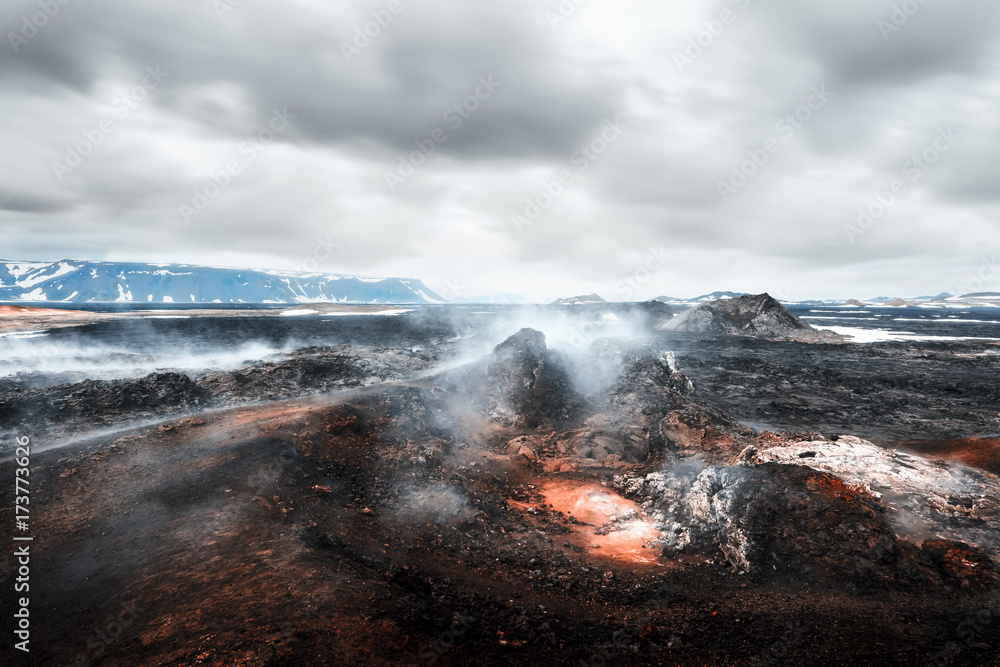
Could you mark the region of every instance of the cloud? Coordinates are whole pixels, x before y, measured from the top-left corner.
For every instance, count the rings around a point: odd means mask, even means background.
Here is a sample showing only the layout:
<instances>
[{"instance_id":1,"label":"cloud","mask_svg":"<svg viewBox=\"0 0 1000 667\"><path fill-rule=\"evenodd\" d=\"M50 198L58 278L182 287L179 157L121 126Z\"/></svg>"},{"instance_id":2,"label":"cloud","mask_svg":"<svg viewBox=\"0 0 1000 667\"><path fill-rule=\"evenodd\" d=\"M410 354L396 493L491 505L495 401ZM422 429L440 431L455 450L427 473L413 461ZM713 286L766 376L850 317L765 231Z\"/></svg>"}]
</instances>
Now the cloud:
<instances>
[{"instance_id":1,"label":"cloud","mask_svg":"<svg viewBox=\"0 0 1000 667\"><path fill-rule=\"evenodd\" d=\"M0 219L5 257L50 259L65 255L292 267L326 238L339 244L325 270L422 277L434 286L458 277L471 292L522 291L538 297L597 291L608 297L651 247L672 248L675 263L657 274L641 297L794 282L804 296L935 293L969 271L982 247L1000 244L996 224L998 52L994 30L1000 7L988 2L805 1L782 7L744 0L672 7L632 0L609 6L587 2L555 24L548 19L559 3L401 0L397 14L384 2L243 3L220 15L213 3L69 1L32 33L38 2L14 0L0 10L0 140L7 149L0 157ZM895 179L906 178L903 165L947 126L961 126L964 138L932 165L870 230L852 242L844 228ZM567 169L573 181L520 233L511 220ZM573 159L617 116L628 125L626 131L580 171ZM825 86L833 96L790 133L780 128L806 105L815 86ZM240 168L193 218L180 213L234 163ZM113 126L67 174L56 170L104 123ZM754 171L731 198L719 196L736 169ZM744 166L772 138L780 147L755 169ZM294 116L286 129L266 136L275 109ZM144 87L149 66L169 73L160 86ZM893 5L920 7L910 15L893 17ZM680 69L677 53L698 53ZM408 173L391 188L388 174ZM484 97L483 80L497 82ZM724 10L734 18L719 29Z\"/></svg>"}]
</instances>

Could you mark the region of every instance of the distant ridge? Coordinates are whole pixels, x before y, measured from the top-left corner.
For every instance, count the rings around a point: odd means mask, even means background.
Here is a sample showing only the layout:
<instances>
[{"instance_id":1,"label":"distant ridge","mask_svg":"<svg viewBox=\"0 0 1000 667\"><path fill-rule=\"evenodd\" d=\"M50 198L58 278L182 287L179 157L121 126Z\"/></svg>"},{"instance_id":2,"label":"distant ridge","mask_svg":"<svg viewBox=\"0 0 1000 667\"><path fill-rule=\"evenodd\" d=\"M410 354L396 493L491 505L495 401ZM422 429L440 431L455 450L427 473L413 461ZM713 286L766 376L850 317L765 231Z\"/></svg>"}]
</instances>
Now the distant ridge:
<instances>
[{"instance_id":1,"label":"distant ridge","mask_svg":"<svg viewBox=\"0 0 1000 667\"><path fill-rule=\"evenodd\" d=\"M245 303L249 304L331 302L353 304L407 304L440 303L445 301L417 279L393 278L372 278L330 273L307 273L200 266L196 265L66 260L51 262L24 262L0 260L0 301L80 303L121 302L190 304L195 303Z\"/></svg>"},{"instance_id":2,"label":"distant ridge","mask_svg":"<svg viewBox=\"0 0 1000 667\"><path fill-rule=\"evenodd\" d=\"M607 303L606 300L596 294L585 295L558 299L552 302L553 305L576 305L592 303Z\"/></svg>"},{"instance_id":3,"label":"distant ridge","mask_svg":"<svg viewBox=\"0 0 1000 667\"><path fill-rule=\"evenodd\" d=\"M692 301L703 302L717 301L725 299L732 299L748 295L746 293L726 291L716 291L709 294L705 294L694 298Z\"/></svg>"}]
</instances>

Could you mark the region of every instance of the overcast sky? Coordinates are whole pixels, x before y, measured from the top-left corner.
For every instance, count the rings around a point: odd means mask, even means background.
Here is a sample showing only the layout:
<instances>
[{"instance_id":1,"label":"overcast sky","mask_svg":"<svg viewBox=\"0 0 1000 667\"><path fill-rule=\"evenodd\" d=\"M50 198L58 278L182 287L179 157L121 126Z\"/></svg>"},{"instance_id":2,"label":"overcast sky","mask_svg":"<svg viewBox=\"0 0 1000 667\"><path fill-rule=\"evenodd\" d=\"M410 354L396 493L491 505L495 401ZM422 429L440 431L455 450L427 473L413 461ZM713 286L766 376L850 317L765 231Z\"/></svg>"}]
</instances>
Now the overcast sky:
<instances>
[{"instance_id":1,"label":"overcast sky","mask_svg":"<svg viewBox=\"0 0 1000 667\"><path fill-rule=\"evenodd\" d=\"M782 298L903 296L952 291L985 274L982 289L1000 290L1000 275L980 269L1000 248L1000 4L993 0L830 0L681 2L568 0L381 0L374 2L310 0L5 0L0 9L0 258L22 260L73 258L195 263L416 277L448 297L510 291L538 299L596 291L609 300L693 295L719 289L769 292Z\"/></svg>"}]
</instances>

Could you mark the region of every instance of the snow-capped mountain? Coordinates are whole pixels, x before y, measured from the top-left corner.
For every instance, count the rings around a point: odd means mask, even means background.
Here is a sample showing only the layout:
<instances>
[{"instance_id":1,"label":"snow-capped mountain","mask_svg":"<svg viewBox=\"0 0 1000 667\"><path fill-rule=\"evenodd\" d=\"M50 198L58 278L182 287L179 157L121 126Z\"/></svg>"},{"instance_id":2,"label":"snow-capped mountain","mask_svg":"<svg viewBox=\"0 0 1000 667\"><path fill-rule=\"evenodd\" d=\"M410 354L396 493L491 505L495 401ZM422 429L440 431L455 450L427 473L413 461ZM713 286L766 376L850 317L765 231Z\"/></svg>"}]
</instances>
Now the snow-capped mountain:
<instances>
[{"instance_id":1,"label":"snow-capped mountain","mask_svg":"<svg viewBox=\"0 0 1000 667\"><path fill-rule=\"evenodd\" d=\"M258 270L175 264L152 264L67 260L52 262L21 262L0 260L0 301L60 302L69 303L115 302L182 303L291 303L332 302L358 304L393 303L404 304L441 303L445 301L418 280L399 278L372 278L326 273L303 273L269 270Z\"/></svg>"},{"instance_id":2,"label":"snow-capped mountain","mask_svg":"<svg viewBox=\"0 0 1000 667\"><path fill-rule=\"evenodd\" d=\"M557 299L551 303L553 305L577 305L599 303L606 303L605 299L595 293L595 294L575 296L575 297Z\"/></svg>"},{"instance_id":3,"label":"snow-capped mountain","mask_svg":"<svg viewBox=\"0 0 1000 667\"><path fill-rule=\"evenodd\" d=\"M727 291L716 291L709 294L706 294L693 298L692 301L701 303L704 302L712 302L727 299L733 299L748 295L746 293Z\"/></svg>"}]
</instances>

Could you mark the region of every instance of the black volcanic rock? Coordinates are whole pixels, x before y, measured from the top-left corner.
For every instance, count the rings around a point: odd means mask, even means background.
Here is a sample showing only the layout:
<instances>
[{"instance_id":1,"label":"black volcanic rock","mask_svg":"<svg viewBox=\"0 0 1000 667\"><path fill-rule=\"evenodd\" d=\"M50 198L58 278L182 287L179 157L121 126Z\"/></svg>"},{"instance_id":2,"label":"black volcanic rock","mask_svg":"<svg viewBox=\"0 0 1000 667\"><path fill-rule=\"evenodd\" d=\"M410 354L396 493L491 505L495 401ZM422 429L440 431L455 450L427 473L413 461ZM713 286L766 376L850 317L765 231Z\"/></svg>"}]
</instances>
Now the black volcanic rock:
<instances>
[{"instance_id":1,"label":"black volcanic rock","mask_svg":"<svg viewBox=\"0 0 1000 667\"><path fill-rule=\"evenodd\" d=\"M544 334L526 327L496 346L492 353L466 372L459 384L460 391L466 392L474 408L500 424L536 427L547 421L558 421L574 415L582 403L582 399L574 388L568 372L569 364L563 355L547 348Z\"/></svg>"},{"instance_id":2,"label":"black volcanic rock","mask_svg":"<svg viewBox=\"0 0 1000 667\"><path fill-rule=\"evenodd\" d=\"M704 304L687 311L678 316L674 319L658 327L660 330L693 333L739 334L739 328L721 313L714 303Z\"/></svg>"},{"instance_id":3,"label":"black volcanic rock","mask_svg":"<svg viewBox=\"0 0 1000 667\"><path fill-rule=\"evenodd\" d=\"M79 383L62 385L47 389L17 389L0 394L0 428L40 428L45 422L101 424L117 419L155 416L159 414L173 414L207 404L210 399L210 394L187 375L171 372L157 372L137 379L105 380L87 380Z\"/></svg>"},{"instance_id":4,"label":"black volcanic rock","mask_svg":"<svg viewBox=\"0 0 1000 667\"><path fill-rule=\"evenodd\" d=\"M750 295L703 304L684 313L660 326L659 330L693 333L733 334L769 338L815 339L821 336L826 340L839 340L838 336L832 333L824 335L799 319L769 295L765 293L758 295Z\"/></svg>"},{"instance_id":5,"label":"black volcanic rock","mask_svg":"<svg viewBox=\"0 0 1000 667\"><path fill-rule=\"evenodd\" d=\"M780 335L793 331L812 329L769 295L765 293L760 295L748 296L717 302L717 309L739 328L741 332L766 336Z\"/></svg>"},{"instance_id":6,"label":"black volcanic rock","mask_svg":"<svg viewBox=\"0 0 1000 667\"><path fill-rule=\"evenodd\" d=\"M597 339L577 368L575 380L592 401L593 410L584 421L584 428L570 433L565 440L569 449L586 458L601 459L613 455L626 462L635 463L647 461L650 456L665 455L682 450L691 450L708 457L717 450L721 459L732 457L745 445L742 439L753 435L753 431L742 426L726 413L701 404L692 397L693 385L678 369L672 353L659 351L647 345L639 345L616 339Z\"/></svg>"},{"instance_id":7,"label":"black volcanic rock","mask_svg":"<svg viewBox=\"0 0 1000 667\"><path fill-rule=\"evenodd\" d=\"M0 379L0 429L43 429L64 425L83 427L156 416L177 414L187 411L266 400L279 400L365 385L401 377L426 368L434 361L424 353L388 348L351 348L347 346L302 348L286 359L250 363L231 370L214 370L195 377L175 372L156 372L143 377L69 382L51 386L40 385L36 377Z\"/></svg>"}]
</instances>

